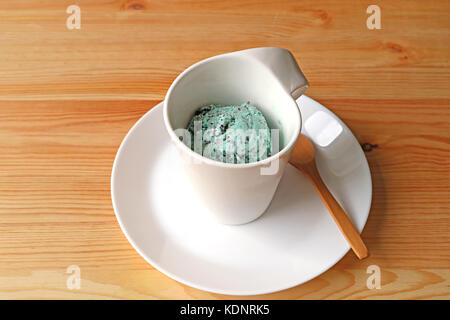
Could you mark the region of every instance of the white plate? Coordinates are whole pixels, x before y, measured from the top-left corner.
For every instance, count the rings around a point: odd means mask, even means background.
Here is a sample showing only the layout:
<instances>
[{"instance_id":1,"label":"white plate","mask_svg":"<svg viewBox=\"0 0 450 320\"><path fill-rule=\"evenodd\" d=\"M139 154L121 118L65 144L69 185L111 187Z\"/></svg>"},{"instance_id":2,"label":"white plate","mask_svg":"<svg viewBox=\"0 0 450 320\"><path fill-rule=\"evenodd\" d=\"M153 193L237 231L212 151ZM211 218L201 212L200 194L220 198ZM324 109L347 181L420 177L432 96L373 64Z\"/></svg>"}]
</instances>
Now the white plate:
<instances>
[{"instance_id":1,"label":"white plate","mask_svg":"<svg viewBox=\"0 0 450 320\"><path fill-rule=\"evenodd\" d=\"M182 283L203 290L222 294L243 295L271 293L298 285L314 278L330 268L347 253L349 246L310 183L301 173L289 165L268 210L258 219L248 224L237 226L220 225L208 219L204 208L194 195L177 154L164 127L161 103L142 117L127 134L118 151L113 167L111 183L112 200L117 219L126 237L140 255L161 272ZM330 111L312 99L302 96L298 101L303 120L303 133L309 136L316 144L318 168L325 182L358 229L362 231L369 214L372 192L370 171L364 154L358 142L345 124Z\"/></svg>"}]
</instances>

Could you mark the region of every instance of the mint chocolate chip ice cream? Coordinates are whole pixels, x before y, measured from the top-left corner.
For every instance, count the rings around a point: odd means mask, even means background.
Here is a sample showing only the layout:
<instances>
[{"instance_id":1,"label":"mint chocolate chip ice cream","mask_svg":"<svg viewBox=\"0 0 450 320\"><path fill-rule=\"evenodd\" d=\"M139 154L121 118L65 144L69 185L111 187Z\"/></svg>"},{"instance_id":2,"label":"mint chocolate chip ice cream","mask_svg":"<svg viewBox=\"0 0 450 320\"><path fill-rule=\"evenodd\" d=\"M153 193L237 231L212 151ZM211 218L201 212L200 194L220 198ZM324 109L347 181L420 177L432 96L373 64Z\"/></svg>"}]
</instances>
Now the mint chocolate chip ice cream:
<instances>
[{"instance_id":1,"label":"mint chocolate chip ice cream","mask_svg":"<svg viewBox=\"0 0 450 320\"><path fill-rule=\"evenodd\" d=\"M227 163L246 163L255 162L266 158L271 155L271 138L270 129L264 116L256 107L247 103L240 105L230 105L226 106L210 104L202 107L197 110L189 123L187 128L191 135L191 149L200 154L211 159Z\"/></svg>"}]
</instances>

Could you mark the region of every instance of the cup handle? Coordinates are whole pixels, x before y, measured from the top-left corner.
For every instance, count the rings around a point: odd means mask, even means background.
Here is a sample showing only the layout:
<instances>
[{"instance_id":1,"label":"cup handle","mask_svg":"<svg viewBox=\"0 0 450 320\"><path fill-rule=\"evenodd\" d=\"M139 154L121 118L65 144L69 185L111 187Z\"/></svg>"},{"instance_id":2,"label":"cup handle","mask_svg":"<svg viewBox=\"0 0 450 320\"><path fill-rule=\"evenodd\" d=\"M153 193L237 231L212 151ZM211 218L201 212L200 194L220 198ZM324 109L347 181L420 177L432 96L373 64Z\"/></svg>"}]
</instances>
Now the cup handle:
<instances>
[{"instance_id":1,"label":"cup handle","mask_svg":"<svg viewBox=\"0 0 450 320\"><path fill-rule=\"evenodd\" d=\"M297 63L291 52L286 49L275 47L263 47L259 48L249 49L240 52L240 53L258 61L270 69L275 76L286 91L292 96L294 100L298 99L308 88L309 86L308 82Z\"/></svg>"}]
</instances>

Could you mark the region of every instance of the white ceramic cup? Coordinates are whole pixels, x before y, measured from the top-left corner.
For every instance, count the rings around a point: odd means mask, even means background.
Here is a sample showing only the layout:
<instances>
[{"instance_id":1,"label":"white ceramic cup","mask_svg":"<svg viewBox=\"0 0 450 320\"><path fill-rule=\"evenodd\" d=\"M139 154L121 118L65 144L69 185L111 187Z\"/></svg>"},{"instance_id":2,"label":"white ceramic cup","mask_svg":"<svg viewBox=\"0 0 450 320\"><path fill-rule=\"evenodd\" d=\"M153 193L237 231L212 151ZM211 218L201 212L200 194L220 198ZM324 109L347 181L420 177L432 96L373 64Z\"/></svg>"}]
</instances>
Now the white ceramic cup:
<instances>
[{"instance_id":1,"label":"white ceramic cup","mask_svg":"<svg viewBox=\"0 0 450 320\"><path fill-rule=\"evenodd\" d=\"M165 126L173 142L183 159L184 166L194 189L211 214L218 222L233 225L247 223L261 216L270 204L283 173L291 152L301 131L301 119L296 99L308 89L308 83L291 53L285 49L273 47L263 47L234 52L212 57L194 64L179 75L169 89L165 98L163 111ZM239 105L248 101L260 109L266 118L271 129L279 129L282 144L279 152L261 161L243 164L224 163L210 159L196 153L184 144L174 130L186 128L195 111L200 107L208 104Z\"/></svg>"}]
</instances>

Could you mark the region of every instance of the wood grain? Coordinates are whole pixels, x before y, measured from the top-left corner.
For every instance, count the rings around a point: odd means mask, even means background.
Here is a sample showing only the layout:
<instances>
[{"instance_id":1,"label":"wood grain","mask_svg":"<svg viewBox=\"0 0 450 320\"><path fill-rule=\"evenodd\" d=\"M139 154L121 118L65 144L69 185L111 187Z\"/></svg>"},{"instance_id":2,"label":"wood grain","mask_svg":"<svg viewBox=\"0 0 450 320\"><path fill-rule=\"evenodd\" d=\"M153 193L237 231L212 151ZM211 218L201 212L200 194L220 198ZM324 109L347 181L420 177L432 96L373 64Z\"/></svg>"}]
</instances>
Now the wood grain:
<instances>
[{"instance_id":1,"label":"wood grain","mask_svg":"<svg viewBox=\"0 0 450 320\"><path fill-rule=\"evenodd\" d=\"M367 1L76 1L82 11L82 30L67 30L65 10L73 1L15 1L0 1L0 194L0 299L51 298L151 299L168 298L205 299L228 299L237 297L212 294L184 286L153 269L135 252L122 233L114 217L109 190L111 167L119 144L130 127L146 112L160 101L176 75L194 62L215 54L251 47L272 45L286 47L294 53L311 84L308 95L327 106L347 123L361 142L378 146L366 153L372 173L374 191L372 209L362 236L372 255L361 262L350 252L333 268L306 284L274 294L241 298L284 299L450 299L450 56L450 3L446 1L377 1L382 11L382 30L368 30L365 26ZM67 290L65 269L73 263L81 267L82 286L80 290ZM381 289L369 290L366 285L368 265L381 267Z\"/></svg>"}]
</instances>

